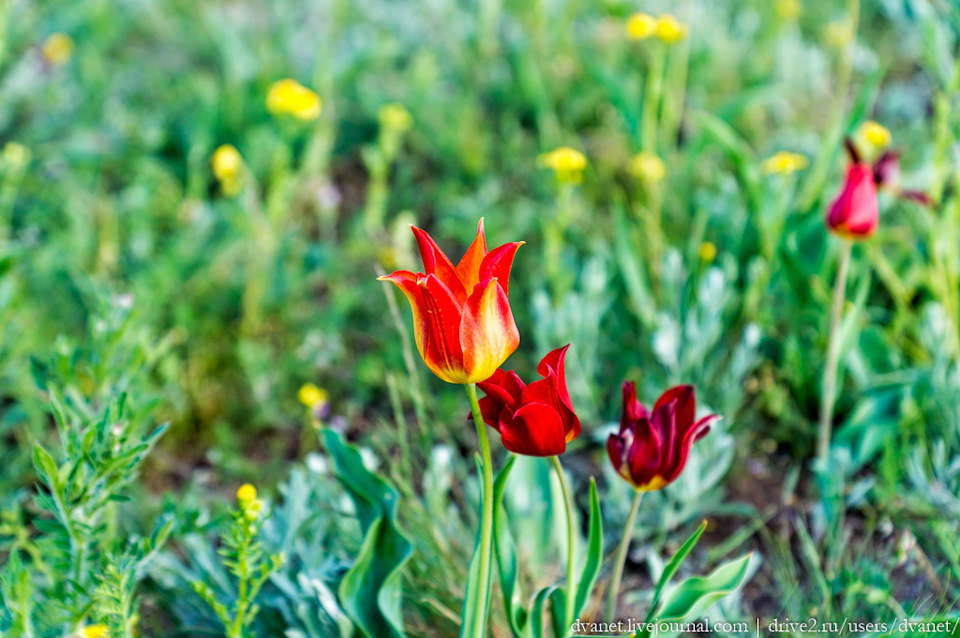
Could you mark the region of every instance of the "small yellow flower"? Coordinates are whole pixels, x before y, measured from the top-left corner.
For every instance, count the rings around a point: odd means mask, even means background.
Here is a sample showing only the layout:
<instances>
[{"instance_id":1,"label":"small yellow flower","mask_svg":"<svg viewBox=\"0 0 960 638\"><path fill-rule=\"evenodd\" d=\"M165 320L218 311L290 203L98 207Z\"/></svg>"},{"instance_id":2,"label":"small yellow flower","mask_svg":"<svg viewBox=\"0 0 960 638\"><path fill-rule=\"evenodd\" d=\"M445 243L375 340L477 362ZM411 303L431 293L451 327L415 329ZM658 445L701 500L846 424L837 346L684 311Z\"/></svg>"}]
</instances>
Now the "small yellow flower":
<instances>
[{"instance_id":1,"label":"small yellow flower","mask_svg":"<svg viewBox=\"0 0 960 638\"><path fill-rule=\"evenodd\" d=\"M28 147L15 141L11 141L4 146L2 154L4 163L10 170L17 171L25 167L29 162L31 158L31 153Z\"/></svg>"},{"instance_id":2,"label":"small yellow flower","mask_svg":"<svg viewBox=\"0 0 960 638\"><path fill-rule=\"evenodd\" d=\"M382 128L398 132L404 132L410 129L413 123L413 118L404 106L399 103L390 103L381 107L378 114L379 121Z\"/></svg>"},{"instance_id":3,"label":"small yellow flower","mask_svg":"<svg viewBox=\"0 0 960 638\"><path fill-rule=\"evenodd\" d=\"M44 59L51 65L58 66L65 64L71 57L75 47L74 42L68 35L61 33L54 33L47 38L41 46L41 53Z\"/></svg>"},{"instance_id":4,"label":"small yellow flower","mask_svg":"<svg viewBox=\"0 0 960 638\"><path fill-rule=\"evenodd\" d=\"M890 131L885 127L874 121L865 121L857 130L855 134L856 138L875 150L881 150L890 145L892 138Z\"/></svg>"},{"instance_id":5,"label":"small yellow flower","mask_svg":"<svg viewBox=\"0 0 960 638\"><path fill-rule=\"evenodd\" d=\"M808 159L803 155L785 151L781 151L776 153L762 162L761 167L762 171L767 174L776 174L789 175L808 166Z\"/></svg>"},{"instance_id":6,"label":"small yellow flower","mask_svg":"<svg viewBox=\"0 0 960 638\"><path fill-rule=\"evenodd\" d=\"M217 148L211 158L211 165L215 176L218 180L222 181L234 179L240 176L243 165L243 160L238 150L233 146L229 144L224 144Z\"/></svg>"},{"instance_id":7,"label":"small yellow flower","mask_svg":"<svg viewBox=\"0 0 960 638\"><path fill-rule=\"evenodd\" d=\"M329 396L327 391L318 387L312 383L302 385L298 392L298 398L301 403L308 408L312 408L317 405L329 401Z\"/></svg>"},{"instance_id":8,"label":"small yellow flower","mask_svg":"<svg viewBox=\"0 0 960 638\"><path fill-rule=\"evenodd\" d=\"M856 34L852 24L848 19L842 18L829 23L823 29L823 39L829 46L840 49L850 43L854 38Z\"/></svg>"},{"instance_id":9,"label":"small yellow flower","mask_svg":"<svg viewBox=\"0 0 960 638\"><path fill-rule=\"evenodd\" d=\"M712 262L715 258L717 253L717 247L712 243L708 241L702 243L699 249L699 256L701 260L706 263Z\"/></svg>"},{"instance_id":10,"label":"small yellow flower","mask_svg":"<svg viewBox=\"0 0 960 638\"><path fill-rule=\"evenodd\" d=\"M79 629L78 633L81 638L107 638L108 634L108 629L106 625L102 624L93 624Z\"/></svg>"},{"instance_id":11,"label":"small yellow flower","mask_svg":"<svg viewBox=\"0 0 960 638\"><path fill-rule=\"evenodd\" d=\"M688 27L673 16L665 13L658 18L656 26L656 35L664 42L670 44L674 43L686 37L689 31Z\"/></svg>"},{"instance_id":12,"label":"small yellow flower","mask_svg":"<svg viewBox=\"0 0 960 638\"><path fill-rule=\"evenodd\" d=\"M791 21L799 18L802 13L802 6L799 0L776 0L774 7L775 10L778 15L785 20Z\"/></svg>"},{"instance_id":13,"label":"small yellow flower","mask_svg":"<svg viewBox=\"0 0 960 638\"><path fill-rule=\"evenodd\" d=\"M657 31L658 21L655 17L644 13L635 13L629 17L626 23L626 28L627 36L633 40L642 40L655 35Z\"/></svg>"},{"instance_id":14,"label":"small yellow flower","mask_svg":"<svg viewBox=\"0 0 960 638\"><path fill-rule=\"evenodd\" d=\"M662 160L655 154L648 152L642 152L637 154L630 160L629 167L629 172L636 178L648 183L656 183L661 181L665 177L666 169Z\"/></svg>"},{"instance_id":15,"label":"small yellow flower","mask_svg":"<svg viewBox=\"0 0 960 638\"><path fill-rule=\"evenodd\" d=\"M244 508L251 503L257 498L257 490L252 484L246 483L239 488L236 495L238 501Z\"/></svg>"},{"instance_id":16,"label":"small yellow flower","mask_svg":"<svg viewBox=\"0 0 960 638\"><path fill-rule=\"evenodd\" d=\"M248 522L252 522L258 519L263 511L263 502L259 499L254 499L242 506L243 513Z\"/></svg>"},{"instance_id":17,"label":"small yellow flower","mask_svg":"<svg viewBox=\"0 0 960 638\"><path fill-rule=\"evenodd\" d=\"M270 86L266 100L266 105L269 112L274 115L280 115L287 114L304 121L314 120L318 118L322 109L322 101L315 92L292 79L287 78L275 82Z\"/></svg>"},{"instance_id":18,"label":"small yellow flower","mask_svg":"<svg viewBox=\"0 0 960 638\"><path fill-rule=\"evenodd\" d=\"M538 158L538 165L553 170L558 181L562 183L579 183L582 178L582 173L588 164L586 158L581 152L569 147L560 147L548 153L541 154Z\"/></svg>"}]
</instances>

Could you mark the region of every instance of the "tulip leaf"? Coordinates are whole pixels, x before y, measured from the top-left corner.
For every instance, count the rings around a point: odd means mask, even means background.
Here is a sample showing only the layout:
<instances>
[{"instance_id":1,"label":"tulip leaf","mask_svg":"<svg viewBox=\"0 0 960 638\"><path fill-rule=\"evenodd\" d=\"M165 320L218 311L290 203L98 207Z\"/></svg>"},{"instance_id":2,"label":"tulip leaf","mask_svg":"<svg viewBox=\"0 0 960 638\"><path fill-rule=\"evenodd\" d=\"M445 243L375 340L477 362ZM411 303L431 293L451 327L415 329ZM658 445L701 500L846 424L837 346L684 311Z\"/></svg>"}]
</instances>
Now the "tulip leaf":
<instances>
[{"instance_id":1,"label":"tulip leaf","mask_svg":"<svg viewBox=\"0 0 960 638\"><path fill-rule=\"evenodd\" d=\"M601 567L603 556L603 531L601 509L595 479L591 476L590 491L590 508L587 550L587 558L577 586L575 603L574 618L578 617L585 606L594 587Z\"/></svg>"},{"instance_id":2,"label":"tulip leaf","mask_svg":"<svg viewBox=\"0 0 960 638\"><path fill-rule=\"evenodd\" d=\"M664 569L657 583L653 599L651 605L651 613L647 619L648 623L652 618L652 613L657 607L666 586L676 573L682 563L692 550L704 532L707 526L707 522L703 521L689 538L684 543L673 556Z\"/></svg>"},{"instance_id":3,"label":"tulip leaf","mask_svg":"<svg viewBox=\"0 0 960 638\"><path fill-rule=\"evenodd\" d=\"M530 635L534 638L544 638L543 621L544 607L549 603L551 613L550 618L552 631L555 638L562 638L569 633L563 627L565 621L564 616L565 612L564 605L565 594L563 589L555 585L542 588L535 596L531 604L530 619Z\"/></svg>"},{"instance_id":4,"label":"tulip leaf","mask_svg":"<svg viewBox=\"0 0 960 638\"><path fill-rule=\"evenodd\" d=\"M320 434L331 457L335 475L353 500L364 537L358 556L340 583L338 594L344 610L365 638L405 638L403 627L401 602L402 594L402 568L412 555L412 545L396 525L396 513L399 493L388 481L367 469L357 448L347 443L340 434L330 429L324 429Z\"/></svg>"},{"instance_id":5,"label":"tulip leaf","mask_svg":"<svg viewBox=\"0 0 960 638\"><path fill-rule=\"evenodd\" d=\"M494 488L494 536L496 557L505 610L514 638L522 638L527 621L527 613L522 604L522 592L520 591L519 574L513 537L510 532L506 514L502 503L506 481L517 457L513 454L496 477Z\"/></svg>"},{"instance_id":6,"label":"tulip leaf","mask_svg":"<svg viewBox=\"0 0 960 638\"><path fill-rule=\"evenodd\" d=\"M689 618L697 617L716 601L740 588L745 580L752 554L748 554L722 565L707 576L697 576L686 579L671 591L653 616L657 622L682 622ZM639 632L636 636L645 636L645 632Z\"/></svg>"}]
</instances>

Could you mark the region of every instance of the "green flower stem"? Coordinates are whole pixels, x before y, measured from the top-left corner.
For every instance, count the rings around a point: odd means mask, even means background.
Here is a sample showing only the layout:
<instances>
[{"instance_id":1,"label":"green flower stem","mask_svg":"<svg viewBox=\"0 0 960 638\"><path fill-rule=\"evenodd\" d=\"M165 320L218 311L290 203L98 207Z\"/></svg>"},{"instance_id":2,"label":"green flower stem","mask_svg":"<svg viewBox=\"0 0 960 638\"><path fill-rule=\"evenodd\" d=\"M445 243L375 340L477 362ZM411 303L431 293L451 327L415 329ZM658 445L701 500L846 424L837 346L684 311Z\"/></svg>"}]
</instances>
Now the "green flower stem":
<instances>
[{"instance_id":1,"label":"green flower stem","mask_svg":"<svg viewBox=\"0 0 960 638\"><path fill-rule=\"evenodd\" d=\"M479 441L482 461L483 483L480 544L478 590L473 594L479 597L478 603L475 608L475 636L483 638L486 634L491 568L493 532L493 483L492 460L488 436L478 401L476 384L467 384L465 387L472 411Z\"/></svg>"},{"instance_id":2,"label":"green flower stem","mask_svg":"<svg viewBox=\"0 0 960 638\"><path fill-rule=\"evenodd\" d=\"M575 573L576 537L574 525L574 506L570 490L558 456L552 456L551 460L559 480L564 499L566 513L568 542L567 570L565 622L564 626L568 627L572 625L574 620L576 591Z\"/></svg>"},{"instance_id":3,"label":"green flower stem","mask_svg":"<svg viewBox=\"0 0 960 638\"><path fill-rule=\"evenodd\" d=\"M639 490L635 490L631 508L627 518L620 543L617 552L614 565L614 570L611 581L605 617L608 622L614 622L617 608L617 603L622 576L636 518L644 493Z\"/></svg>"},{"instance_id":4,"label":"green flower stem","mask_svg":"<svg viewBox=\"0 0 960 638\"><path fill-rule=\"evenodd\" d=\"M828 460L831 436L833 413L837 392L837 382L841 340L841 321L852 250L852 241L844 239L841 245L840 259L833 294L830 322L827 356L823 378L822 396L817 453L819 458L825 465Z\"/></svg>"}]
</instances>

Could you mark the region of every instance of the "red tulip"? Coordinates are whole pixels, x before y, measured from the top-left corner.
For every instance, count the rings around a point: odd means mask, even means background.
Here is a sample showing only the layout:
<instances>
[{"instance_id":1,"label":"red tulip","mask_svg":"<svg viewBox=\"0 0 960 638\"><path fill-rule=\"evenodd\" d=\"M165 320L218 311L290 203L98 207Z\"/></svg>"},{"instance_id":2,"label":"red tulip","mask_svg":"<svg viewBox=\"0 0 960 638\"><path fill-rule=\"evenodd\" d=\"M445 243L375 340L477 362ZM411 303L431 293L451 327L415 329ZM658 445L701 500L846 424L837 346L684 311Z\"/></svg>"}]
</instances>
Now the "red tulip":
<instances>
[{"instance_id":1,"label":"red tulip","mask_svg":"<svg viewBox=\"0 0 960 638\"><path fill-rule=\"evenodd\" d=\"M579 435L581 428L580 422L574 411L566 386L564 364L568 345L548 353L539 364L537 371L544 378L526 385L514 371L505 372L499 368L490 379L477 386L488 395L479 401L484 422L499 431L504 446L509 450L518 454L543 457L559 455L565 451L567 444Z\"/></svg>"},{"instance_id":2,"label":"red tulip","mask_svg":"<svg viewBox=\"0 0 960 638\"><path fill-rule=\"evenodd\" d=\"M696 412L695 391L693 386L683 385L669 389L658 399L651 412L637 400L635 383L626 381L623 385L623 409L619 433L610 435L607 445L608 454L616 471L639 491L651 491L661 489L676 479L684 468L692 445L708 433L711 423L721 417L712 414L695 421Z\"/></svg>"},{"instance_id":3,"label":"red tulip","mask_svg":"<svg viewBox=\"0 0 960 638\"><path fill-rule=\"evenodd\" d=\"M830 207L826 219L827 227L837 234L854 239L870 237L877 228L879 223L877 188L873 167L865 163L855 162L849 166L843 188Z\"/></svg>"},{"instance_id":4,"label":"red tulip","mask_svg":"<svg viewBox=\"0 0 960 638\"><path fill-rule=\"evenodd\" d=\"M412 226L420 251L426 273L398 271L378 279L392 281L403 291L411 303L417 347L428 367L440 378L450 383L467 384L487 380L519 346L519 333L508 300L509 277L516 250L525 242L511 242L487 252L482 218L475 239L456 267L425 231Z\"/></svg>"}]
</instances>

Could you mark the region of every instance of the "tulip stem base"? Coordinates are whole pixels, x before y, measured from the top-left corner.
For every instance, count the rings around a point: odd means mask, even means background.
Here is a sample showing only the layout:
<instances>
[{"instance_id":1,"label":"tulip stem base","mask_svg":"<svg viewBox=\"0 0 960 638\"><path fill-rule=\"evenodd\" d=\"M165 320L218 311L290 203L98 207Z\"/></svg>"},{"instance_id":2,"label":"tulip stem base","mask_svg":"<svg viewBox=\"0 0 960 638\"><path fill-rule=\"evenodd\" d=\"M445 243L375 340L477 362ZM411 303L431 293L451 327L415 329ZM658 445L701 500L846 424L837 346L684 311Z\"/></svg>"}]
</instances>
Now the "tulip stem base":
<instances>
[{"instance_id":1,"label":"tulip stem base","mask_svg":"<svg viewBox=\"0 0 960 638\"><path fill-rule=\"evenodd\" d=\"M817 454L825 470L828 462L832 431L833 411L837 394L838 372L841 345L841 324L852 251L852 240L842 240L837 276L834 287L830 319L828 348L823 377L823 381Z\"/></svg>"},{"instance_id":2,"label":"tulip stem base","mask_svg":"<svg viewBox=\"0 0 960 638\"><path fill-rule=\"evenodd\" d=\"M644 492L639 490L635 490L631 508L626 521L620 543L615 557L614 570L611 579L605 618L609 622L615 622L615 616L617 609L618 596L626 559L638 511L643 498Z\"/></svg>"},{"instance_id":3,"label":"tulip stem base","mask_svg":"<svg viewBox=\"0 0 960 638\"><path fill-rule=\"evenodd\" d=\"M565 504L568 540L567 573L566 593L565 600L566 604L565 613L565 626L569 627L573 624L575 611L576 588L575 575L576 541L576 532L574 524L574 505L570 489L558 456L552 456L551 460L559 481Z\"/></svg>"},{"instance_id":4,"label":"tulip stem base","mask_svg":"<svg viewBox=\"0 0 960 638\"><path fill-rule=\"evenodd\" d=\"M470 594L476 596L475 617L472 625L475 633L471 638L483 638L486 634L489 594L491 579L493 528L493 479L492 458L488 436L477 396L477 384L465 384L465 388L473 415L479 441L482 464L482 478L483 482L479 546L478 589Z\"/></svg>"}]
</instances>

